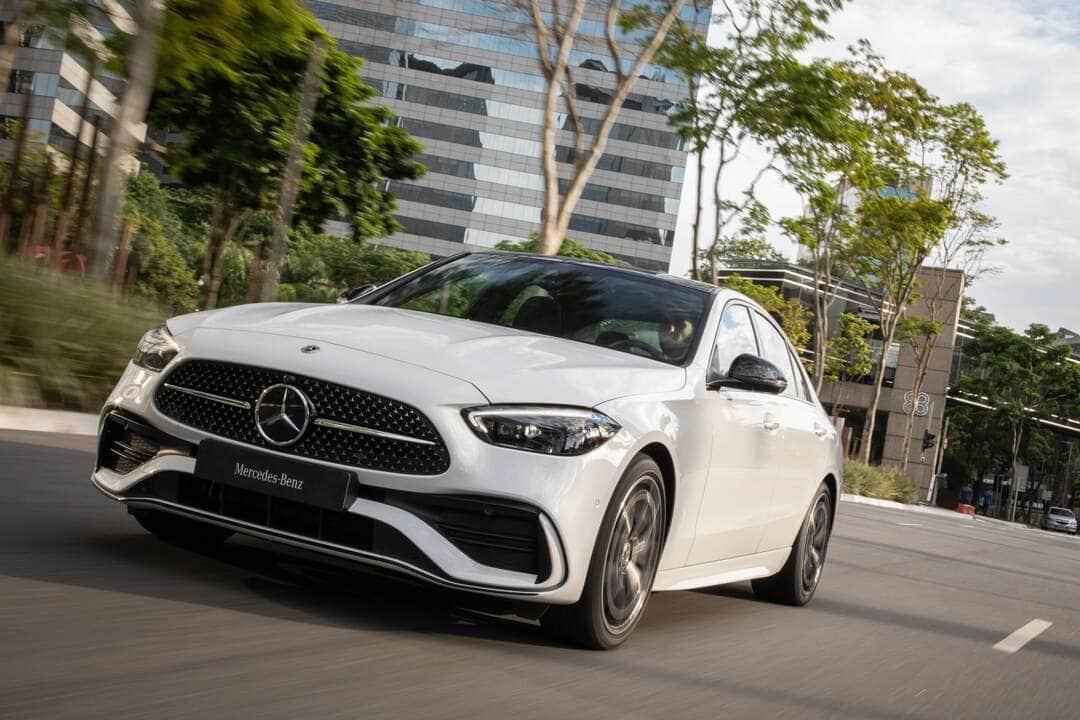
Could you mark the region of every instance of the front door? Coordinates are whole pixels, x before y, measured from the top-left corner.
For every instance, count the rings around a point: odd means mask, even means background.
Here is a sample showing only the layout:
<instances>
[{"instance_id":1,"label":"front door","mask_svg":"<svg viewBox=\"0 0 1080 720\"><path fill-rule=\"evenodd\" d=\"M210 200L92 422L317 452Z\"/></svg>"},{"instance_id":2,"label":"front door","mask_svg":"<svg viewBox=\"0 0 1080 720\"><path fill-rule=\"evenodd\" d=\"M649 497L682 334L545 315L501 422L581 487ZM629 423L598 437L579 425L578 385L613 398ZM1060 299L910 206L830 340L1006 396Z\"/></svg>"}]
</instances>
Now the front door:
<instances>
[{"instance_id":1,"label":"front door","mask_svg":"<svg viewBox=\"0 0 1080 720\"><path fill-rule=\"evenodd\" d=\"M780 440L781 429L773 425L775 396L728 386L706 393L707 415L712 423L712 449L707 482L699 512L696 536L687 564L700 564L754 553L759 545L769 518L773 486L771 459ZM733 358L744 353L759 354L749 308L741 303L728 303L722 316L712 355L710 376L725 374Z\"/></svg>"}]
</instances>

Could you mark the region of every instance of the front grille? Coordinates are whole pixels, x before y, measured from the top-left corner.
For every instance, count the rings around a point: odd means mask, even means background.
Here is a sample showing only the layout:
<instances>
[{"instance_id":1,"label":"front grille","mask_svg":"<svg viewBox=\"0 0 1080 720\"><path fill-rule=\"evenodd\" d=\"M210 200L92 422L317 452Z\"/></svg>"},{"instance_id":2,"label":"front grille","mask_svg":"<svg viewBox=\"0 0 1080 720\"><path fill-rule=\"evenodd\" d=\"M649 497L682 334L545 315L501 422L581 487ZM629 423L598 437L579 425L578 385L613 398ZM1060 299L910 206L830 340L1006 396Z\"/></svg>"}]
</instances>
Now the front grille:
<instances>
[{"instance_id":1,"label":"front grille","mask_svg":"<svg viewBox=\"0 0 1080 720\"><path fill-rule=\"evenodd\" d=\"M169 418L212 434L249 444L292 454L355 467L406 474L433 475L445 472L449 466L449 453L435 427L419 410L407 404L375 394L324 381L274 370L214 361L192 360L179 365L166 376L155 397L156 409ZM272 446L257 431L253 408L263 390L278 383L286 383L302 390L313 403L315 417L424 441L428 444L312 424L298 441L288 446ZM166 384L249 404L247 408L169 388Z\"/></svg>"},{"instance_id":2,"label":"front grille","mask_svg":"<svg viewBox=\"0 0 1080 720\"><path fill-rule=\"evenodd\" d=\"M269 529L392 558L436 574L443 574L417 547L395 528L373 519L344 512L331 511L243 489L212 482L182 473L164 471L139 483L126 493L128 499L159 499L208 512L230 519Z\"/></svg>"}]
</instances>

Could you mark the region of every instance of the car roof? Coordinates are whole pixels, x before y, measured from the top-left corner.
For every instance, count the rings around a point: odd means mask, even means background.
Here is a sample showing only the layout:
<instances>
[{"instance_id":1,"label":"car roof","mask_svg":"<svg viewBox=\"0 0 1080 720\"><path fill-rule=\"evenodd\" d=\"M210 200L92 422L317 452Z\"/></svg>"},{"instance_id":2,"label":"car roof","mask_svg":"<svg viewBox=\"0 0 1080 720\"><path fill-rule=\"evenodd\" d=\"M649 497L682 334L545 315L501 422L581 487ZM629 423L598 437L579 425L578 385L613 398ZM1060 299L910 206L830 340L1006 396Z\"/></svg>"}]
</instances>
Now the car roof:
<instances>
[{"instance_id":1,"label":"car roof","mask_svg":"<svg viewBox=\"0 0 1080 720\"><path fill-rule=\"evenodd\" d=\"M457 257L468 255L490 255L507 256L526 259L588 266L656 279L675 285L715 294L719 291L717 287L707 283L671 275L667 273L656 272L625 265L617 265L591 260L561 256L552 256L521 252L500 250L479 250L462 253Z\"/></svg>"}]
</instances>

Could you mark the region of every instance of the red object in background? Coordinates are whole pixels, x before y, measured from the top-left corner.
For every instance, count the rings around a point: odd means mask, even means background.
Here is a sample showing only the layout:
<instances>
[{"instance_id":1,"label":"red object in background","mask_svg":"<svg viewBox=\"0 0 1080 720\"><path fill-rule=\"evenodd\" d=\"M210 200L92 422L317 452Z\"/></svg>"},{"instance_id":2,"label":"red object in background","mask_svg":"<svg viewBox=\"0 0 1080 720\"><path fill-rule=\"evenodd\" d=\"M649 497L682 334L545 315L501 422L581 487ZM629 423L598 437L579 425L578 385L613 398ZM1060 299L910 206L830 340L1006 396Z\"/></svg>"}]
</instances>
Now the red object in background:
<instances>
[{"instance_id":1,"label":"red object in background","mask_svg":"<svg viewBox=\"0 0 1080 720\"><path fill-rule=\"evenodd\" d=\"M85 277L87 261L86 256L77 254L72 251L65 251L61 256L59 268L61 272L77 272L80 277ZM51 265L50 258L52 251L50 247L42 245L28 246L24 252L25 257L42 263L47 266Z\"/></svg>"},{"instance_id":2,"label":"red object in background","mask_svg":"<svg viewBox=\"0 0 1080 720\"><path fill-rule=\"evenodd\" d=\"M956 506L956 512L973 516L975 515L975 507L972 505L962 503Z\"/></svg>"}]
</instances>

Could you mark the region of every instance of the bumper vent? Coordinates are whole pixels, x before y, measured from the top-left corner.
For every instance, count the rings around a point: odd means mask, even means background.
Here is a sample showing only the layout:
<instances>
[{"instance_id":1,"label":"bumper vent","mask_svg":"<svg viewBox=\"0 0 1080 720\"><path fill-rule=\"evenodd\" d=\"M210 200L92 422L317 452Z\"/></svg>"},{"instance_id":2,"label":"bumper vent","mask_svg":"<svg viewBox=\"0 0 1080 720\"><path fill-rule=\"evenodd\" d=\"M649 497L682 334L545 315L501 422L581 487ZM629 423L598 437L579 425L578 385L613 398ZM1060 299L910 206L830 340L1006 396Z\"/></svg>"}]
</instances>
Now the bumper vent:
<instances>
[{"instance_id":1,"label":"bumper vent","mask_svg":"<svg viewBox=\"0 0 1080 720\"><path fill-rule=\"evenodd\" d=\"M177 365L165 378L155 397L156 408L164 415L179 422L218 436L261 447L270 447L257 430L253 408L263 390L275 384L286 383L301 389L313 403L315 418L331 422L327 425L314 424L292 445L271 448L277 451L357 467L397 473L424 475L441 474L448 469L450 461L447 449L435 428L425 415L410 405L375 394L315 379L273 370L215 361L193 360ZM369 432L350 431L342 426L360 427Z\"/></svg>"},{"instance_id":2,"label":"bumper vent","mask_svg":"<svg viewBox=\"0 0 1080 720\"><path fill-rule=\"evenodd\" d=\"M188 444L176 439L168 437L138 419L122 413L113 411L106 416L99 443L99 466L104 467L120 474L126 474L148 461L164 449L190 454L191 449Z\"/></svg>"}]
</instances>

